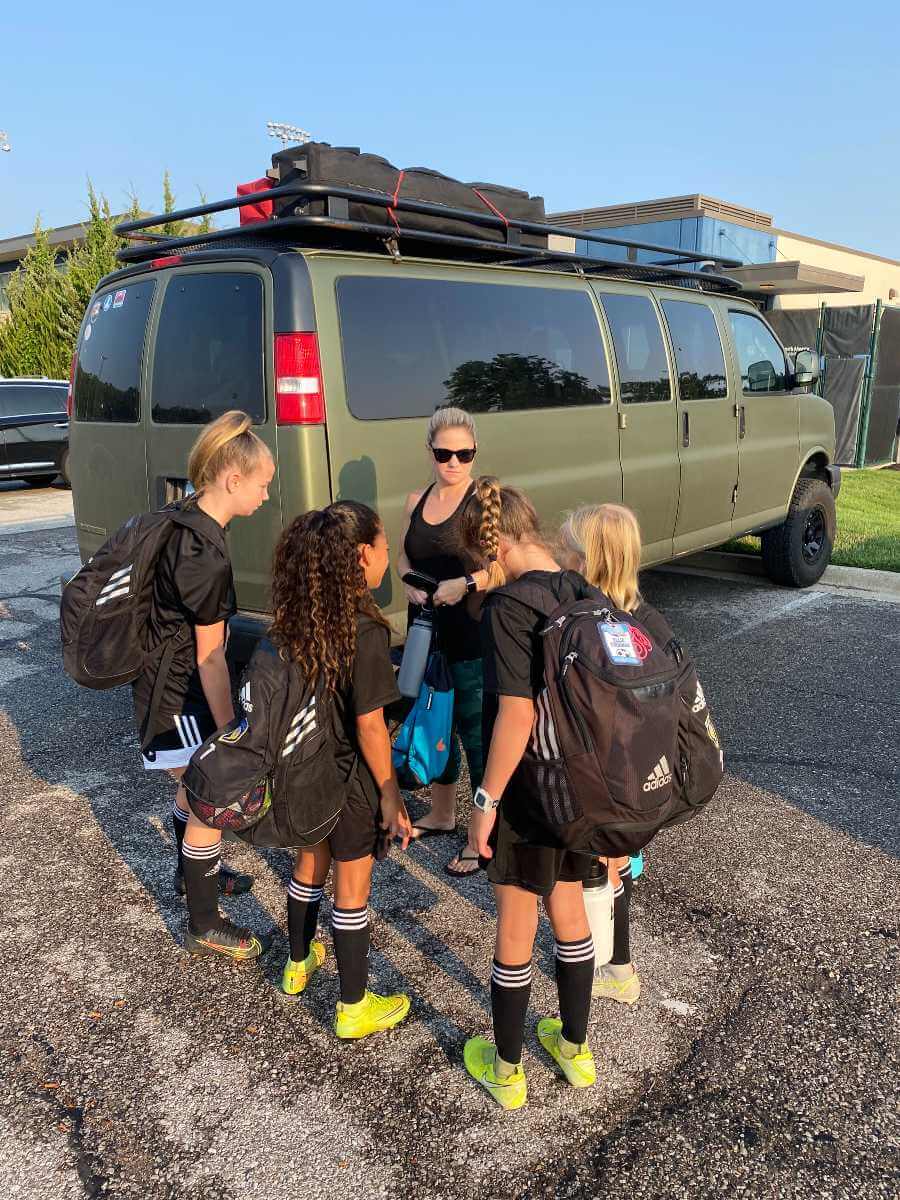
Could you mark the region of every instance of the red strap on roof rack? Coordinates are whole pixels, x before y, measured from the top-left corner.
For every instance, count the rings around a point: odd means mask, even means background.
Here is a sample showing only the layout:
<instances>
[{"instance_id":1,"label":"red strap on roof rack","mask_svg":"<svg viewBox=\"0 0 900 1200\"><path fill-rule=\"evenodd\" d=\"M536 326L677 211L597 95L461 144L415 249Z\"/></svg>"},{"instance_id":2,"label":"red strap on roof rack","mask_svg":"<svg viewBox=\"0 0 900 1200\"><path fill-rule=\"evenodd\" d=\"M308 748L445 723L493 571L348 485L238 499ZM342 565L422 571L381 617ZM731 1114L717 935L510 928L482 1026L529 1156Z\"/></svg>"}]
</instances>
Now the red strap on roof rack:
<instances>
[{"instance_id":1,"label":"red strap on roof rack","mask_svg":"<svg viewBox=\"0 0 900 1200\"><path fill-rule=\"evenodd\" d=\"M399 173L397 183L392 199L392 204L396 204L398 200L401 187L405 174L405 169L401 169ZM387 213L399 233L400 225L396 218L393 207L387 207Z\"/></svg>"},{"instance_id":2,"label":"red strap on roof rack","mask_svg":"<svg viewBox=\"0 0 900 1200\"><path fill-rule=\"evenodd\" d=\"M477 197L497 216L503 221L507 229L509 228L509 222L504 213L497 208L479 189L473 187L472 190Z\"/></svg>"}]
</instances>

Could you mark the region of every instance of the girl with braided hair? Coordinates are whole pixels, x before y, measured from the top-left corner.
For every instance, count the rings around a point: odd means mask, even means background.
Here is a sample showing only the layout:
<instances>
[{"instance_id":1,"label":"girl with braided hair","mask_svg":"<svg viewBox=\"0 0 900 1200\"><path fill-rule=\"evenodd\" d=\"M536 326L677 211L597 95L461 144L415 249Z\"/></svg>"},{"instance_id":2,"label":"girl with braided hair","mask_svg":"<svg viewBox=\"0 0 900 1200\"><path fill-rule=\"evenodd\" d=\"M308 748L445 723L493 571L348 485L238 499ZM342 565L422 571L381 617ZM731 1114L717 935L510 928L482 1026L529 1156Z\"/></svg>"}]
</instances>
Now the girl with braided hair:
<instances>
[{"instance_id":1,"label":"girl with braided hair","mask_svg":"<svg viewBox=\"0 0 900 1200\"><path fill-rule=\"evenodd\" d=\"M534 732L537 699L543 686L543 656L539 635L548 609L586 597L590 589L577 572L562 570L542 539L536 512L524 493L485 476L476 482L477 510L466 525L466 543L488 571L490 588L482 610L481 635L484 669L484 746L489 747L482 785L476 790L468 837L468 851L487 863L487 875L493 886L498 916L491 983L494 1042L475 1036L465 1044L464 1059L467 1070L503 1108L520 1108L528 1096L521 1061L525 1021L530 997L533 947L538 922L538 898L542 899L556 938L556 975L561 1019L546 1018L537 1022L538 1039L571 1085L587 1088L595 1081L594 1061L586 1041L594 963L594 951L581 888L591 871L592 858L557 848L539 813L515 787L514 773Z\"/></svg>"},{"instance_id":2,"label":"girl with braided hair","mask_svg":"<svg viewBox=\"0 0 900 1200\"><path fill-rule=\"evenodd\" d=\"M388 565L388 541L375 511L355 501L341 501L299 517L283 532L275 551L272 576L273 623L268 637L283 655L298 663L310 684L321 681L331 698L337 762L347 786L347 798L336 827L325 841L299 851L287 893L290 955L283 971L282 988L286 995L299 995L325 958L325 946L315 938L319 908L329 867L334 863L333 942L340 982L340 1000L336 1006L335 1031L339 1038L357 1039L398 1024L410 1009L406 995L378 996L367 990L369 931L368 903L373 863L379 843L397 837L406 849L411 829L392 765L390 741L382 708L399 698L389 652L389 628L370 593L380 585Z\"/></svg>"}]
</instances>

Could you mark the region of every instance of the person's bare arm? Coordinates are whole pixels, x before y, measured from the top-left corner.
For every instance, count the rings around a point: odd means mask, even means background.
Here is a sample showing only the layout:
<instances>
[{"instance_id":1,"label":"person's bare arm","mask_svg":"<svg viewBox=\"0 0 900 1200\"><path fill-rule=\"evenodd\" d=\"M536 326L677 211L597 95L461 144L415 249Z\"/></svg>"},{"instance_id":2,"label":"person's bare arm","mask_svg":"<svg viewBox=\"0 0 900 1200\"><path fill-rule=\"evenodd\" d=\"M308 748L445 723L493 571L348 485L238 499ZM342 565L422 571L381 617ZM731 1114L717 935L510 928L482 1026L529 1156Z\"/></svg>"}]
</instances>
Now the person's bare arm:
<instances>
[{"instance_id":1,"label":"person's bare arm","mask_svg":"<svg viewBox=\"0 0 900 1200\"><path fill-rule=\"evenodd\" d=\"M384 721L383 708L356 717L356 731L361 754L377 785L381 797L382 828L389 829L393 837L401 838L402 849L407 849L412 827L399 788L392 760L390 738Z\"/></svg>"},{"instance_id":2,"label":"person's bare arm","mask_svg":"<svg viewBox=\"0 0 900 1200\"><path fill-rule=\"evenodd\" d=\"M494 801L499 801L525 752L534 725L534 704L532 698L500 696L499 712L493 729L487 762L481 786ZM493 856L487 841L496 820L496 810L488 814L474 807L470 818L468 830L468 846L471 852L486 858Z\"/></svg>"},{"instance_id":3,"label":"person's bare arm","mask_svg":"<svg viewBox=\"0 0 900 1200\"><path fill-rule=\"evenodd\" d=\"M234 714L232 701L230 676L225 656L225 621L206 626L194 626L198 670L203 691L217 728L221 728L233 720Z\"/></svg>"},{"instance_id":4,"label":"person's bare arm","mask_svg":"<svg viewBox=\"0 0 900 1200\"><path fill-rule=\"evenodd\" d=\"M405 552L405 542L409 527L411 516L422 496L423 491L410 493L407 497L405 511L405 521L399 541L399 551L397 561L397 570L402 582L404 575L413 569ZM407 598L409 603L420 606L426 602L428 597L426 592L404 584Z\"/></svg>"}]
</instances>

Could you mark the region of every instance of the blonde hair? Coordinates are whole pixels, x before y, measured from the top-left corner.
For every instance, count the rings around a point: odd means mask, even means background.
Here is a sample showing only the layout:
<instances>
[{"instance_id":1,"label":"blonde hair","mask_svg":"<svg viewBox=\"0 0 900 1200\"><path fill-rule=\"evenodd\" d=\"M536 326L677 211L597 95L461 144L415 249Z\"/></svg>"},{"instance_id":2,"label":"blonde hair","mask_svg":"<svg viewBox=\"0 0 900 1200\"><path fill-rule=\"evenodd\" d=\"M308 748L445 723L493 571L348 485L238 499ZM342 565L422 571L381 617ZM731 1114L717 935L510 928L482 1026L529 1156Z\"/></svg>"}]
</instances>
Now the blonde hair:
<instances>
[{"instance_id":1,"label":"blonde hair","mask_svg":"<svg viewBox=\"0 0 900 1200\"><path fill-rule=\"evenodd\" d=\"M495 476L481 476L475 482L474 497L478 504L467 507L463 532L466 547L483 558L489 576L488 590L503 586L506 581L505 573L498 560L499 546L501 535L515 542L525 541L543 544L538 515L532 503L524 493L516 488L501 485Z\"/></svg>"},{"instance_id":2,"label":"blonde hair","mask_svg":"<svg viewBox=\"0 0 900 1200\"><path fill-rule=\"evenodd\" d=\"M427 432L427 443L430 447L438 433L451 428L463 428L472 436L473 442L477 443L475 424L471 416L465 410L450 405L437 408L430 419Z\"/></svg>"},{"instance_id":3,"label":"blonde hair","mask_svg":"<svg viewBox=\"0 0 900 1200\"><path fill-rule=\"evenodd\" d=\"M560 536L563 546L584 559L583 573L588 582L602 591L623 611L633 612L641 602L638 579L641 556L641 536L638 522L633 512L626 507L613 503L582 507L570 515L561 528Z\"/></svg>"},{"instance_id":4,"label":"blonde hair","mask_svg":"<svg viewBox=\"0 0 900 1200\"><path fill-rule=\"evenodd\" d=\"M232 467L243 473L253 470L265 454L271 456L268 446L251 430L252 418L241 410L230 410L208 424L198 436L191 449L188 460L188 475L193 486L198 494L215 480L224 469Z\"/></svg>"}]
</instances>

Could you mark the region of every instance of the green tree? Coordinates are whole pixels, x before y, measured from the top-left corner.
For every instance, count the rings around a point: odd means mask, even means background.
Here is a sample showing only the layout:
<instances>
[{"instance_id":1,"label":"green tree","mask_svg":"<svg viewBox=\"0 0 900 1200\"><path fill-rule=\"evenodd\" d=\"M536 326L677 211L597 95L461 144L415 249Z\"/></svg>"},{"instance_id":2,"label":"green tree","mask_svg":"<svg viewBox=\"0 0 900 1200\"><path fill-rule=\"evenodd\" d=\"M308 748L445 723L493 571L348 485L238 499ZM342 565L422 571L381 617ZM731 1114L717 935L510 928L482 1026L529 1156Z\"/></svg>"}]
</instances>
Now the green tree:
<instances>
[{"instance_id":1,"label":"green tree","mask_svg":"<svg viewBox=\"0 0 900 1200\"><path fill-rule=\"evenodd\" d=\"M34 228L35 242L28 250L20 266L10 278L7 287L9 318L0 325L0 375L47 375L64 379L68 373L68 360L65 344L60 335L62 305L61 296L61 278L47 232L42 228L39 217Z\"/></svg>"},{"instance_id":2,"label":"green tree","mask_svg":"<svg viewBox=\"0 0 900 1200\"><path fill-rule=\"evenodd\" d=\"M90 298L100 279L118 268L116 252L124 242L114 232L114 220L106 197L98 197L89 179L88 184L88 200L89 216L83 240L69 248L60 281L61 310L60 315L60 335L66 346L74 348L82 318Z\"/></svg>"}]
</instances>

